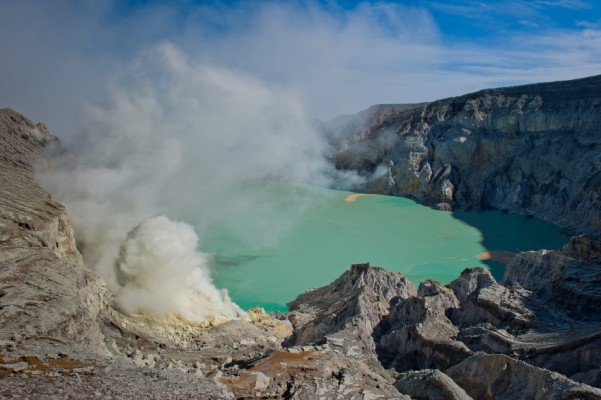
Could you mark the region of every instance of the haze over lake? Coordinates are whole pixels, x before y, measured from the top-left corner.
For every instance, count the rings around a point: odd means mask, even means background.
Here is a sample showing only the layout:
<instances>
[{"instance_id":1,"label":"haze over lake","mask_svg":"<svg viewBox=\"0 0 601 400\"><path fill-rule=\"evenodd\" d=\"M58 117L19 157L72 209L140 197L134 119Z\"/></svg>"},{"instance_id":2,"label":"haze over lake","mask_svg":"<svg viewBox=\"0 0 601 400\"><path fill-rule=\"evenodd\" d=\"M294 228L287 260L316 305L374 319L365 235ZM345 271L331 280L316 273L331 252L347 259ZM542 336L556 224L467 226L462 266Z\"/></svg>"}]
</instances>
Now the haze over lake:
<instances>
[{"instance_id":1,"label":"haze over lake","mask_svg":"<svg viewBox=\"0 0 601 400\"><path fill-rule=\"evenodd\" d=\"M309 186L286 184L270 184L249 187L253 196L264 196L272 208L271 212L219 220L206 227L201 247L201 251L213 253L214 259L214 277L218 287L227 288L233 300L243 308L259 305L270 311L287 309L285 305L303 291L328 284L354 263L366 262L402 273L416 284L426 279L434 279L446 283L456 278L464 268L479 266L489 267L498 280L502 277L504 261L515 252L541 248L558 249L567 241L558 228L544 221L491 211L477 213L436 211L405 198L376 195L355 196L349 192L331 190ZM299 215L290 223L290 215Z\"/></svg>"}]
</instances>

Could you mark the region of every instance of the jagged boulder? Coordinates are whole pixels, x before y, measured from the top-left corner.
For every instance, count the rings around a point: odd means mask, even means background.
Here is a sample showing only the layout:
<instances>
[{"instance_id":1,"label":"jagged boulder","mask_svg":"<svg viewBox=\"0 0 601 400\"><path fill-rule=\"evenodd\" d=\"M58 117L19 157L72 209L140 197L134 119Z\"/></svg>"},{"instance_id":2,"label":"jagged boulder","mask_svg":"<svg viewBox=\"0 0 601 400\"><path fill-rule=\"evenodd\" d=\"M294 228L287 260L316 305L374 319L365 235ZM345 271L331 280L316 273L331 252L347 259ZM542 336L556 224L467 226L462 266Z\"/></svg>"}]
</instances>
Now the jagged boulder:
<instances>
[{"instance_id":1,"label":"jagged boulder","mask_svg":"<svg viewBox=\"0 0 601 400\"><path fill-rule=\"evenodd\" d=\"M351 324L357 326L358 334L364 341L369 342L374 329L389 312L389 303L392 298L408 298L416 295L416 290L412 283L401 274L388 271L378 267L373 267L368 264L355 264L330 285L304 293L288 305L291 311L308 313L313 316L308 322L301 326L295 326L295 332L291 343L297 344L316 343L323 341L327 335L344 329ZM293 321L299 320L295 317Z\"/></svg>"},{"instance_id":2,"label":"jagged boulder","mask_svg":"<svg viewBox=\"0 0 601 400\"><path fill-rule=\"evenodd\" d=\"M378 356L384 367L404 371L428 368L439 368L443 369L457 363L471 354L470 350L461 342L454 339L457 335L459 330L446 316L449 311L459 306L459 302L451 290L433 281L427 281L422 283L416 296L405 299L395 298L392 302L390 313L388 317L381 322L379 329L380 333L376 336Z\"/></svg>"},{"instance_id":3,"label":"jagged boulder","mask_svg":"<svg viewBox=\"0 0 601 400\"><path fill-rule=\"evenodd\" d=\"M450 317L454 324L464 327L487 323L498 329L508 330L515 333L536 326L533 321L534 313L528 309L526 303L530 293L516 284L508 288L497 283L489 271L480 267L464 270L459 278L448 285L461 301L461 306L450 312Z\"/></svg>"},{"instance_id":4,"label":"jagged boulder","mask_svg":"<svg viewBox=\"0 0 601 400\"><path fill-rule=\"evenodd\" d=\"M475 267L477 268L465 269L459 277L449 284L449 288L452 289L460 303L462 304L466 303L471 294L483 288L489 287L497 283L488 270L481 267Z\"/></svg>"},{"instance_id":5,"label":"jagged boulder","mask_svg":"<svg viewBox=\"0 0 601 400\"><path fill-rule=\"evenodd\" d=\"M550 399L601 399L601 390L571 380L560 374L532 366L526 363L504 355L494 354L477 354L446 370L447 374L471 396L476 399L535 399L545 400Z\"/></svg>"},{"instance_id":6,"label":"jagged boulder","mask_svg":"<svg viewBox=\"0 0 601 400\"><path fill-rule=\"evenodd\" d=\"M424 370L406 372L400 375L395 385L398 390L411 396L415 399L442 400L473 400L468 394L448 376L439 370L424 369Z\"/></svg>"}]
</instances>

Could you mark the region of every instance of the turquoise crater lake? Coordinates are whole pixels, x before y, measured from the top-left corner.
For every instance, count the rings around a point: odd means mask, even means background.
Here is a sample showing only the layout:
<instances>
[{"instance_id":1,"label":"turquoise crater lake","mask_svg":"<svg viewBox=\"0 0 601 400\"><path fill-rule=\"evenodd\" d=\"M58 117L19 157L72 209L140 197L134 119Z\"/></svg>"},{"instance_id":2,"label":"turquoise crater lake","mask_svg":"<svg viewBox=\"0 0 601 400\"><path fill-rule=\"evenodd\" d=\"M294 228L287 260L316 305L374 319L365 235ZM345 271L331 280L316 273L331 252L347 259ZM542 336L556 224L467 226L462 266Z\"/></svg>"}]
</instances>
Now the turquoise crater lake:
<instances>
[{"instance_id":1,"label":"turquoise crater lake","mask_svg":"<svg viewBox=\"0 0 601 400\"><path fill-rule=\"evenodd\" d=\"M473 213L436 211L405 198L376 195L356 195L352 193L302 185L284 184L249 186L250 195L263 197L269 205L269 211L241 217L237 215L215 221L206 227L201 249L214 255L214 279L218 287L227 288L233 300L245 309L258 305L269 311L286 310L286 304L308 289L328 284L353 264L366 262L402 273L416 284L426 279L434 279L446 284L458 276L464 268L478 266L489 267L497 279L502 277L504 262L514 252L545 248L558 249L568 241L559 228L543 221L494 211Z\"/></svg>"}]
</instances>

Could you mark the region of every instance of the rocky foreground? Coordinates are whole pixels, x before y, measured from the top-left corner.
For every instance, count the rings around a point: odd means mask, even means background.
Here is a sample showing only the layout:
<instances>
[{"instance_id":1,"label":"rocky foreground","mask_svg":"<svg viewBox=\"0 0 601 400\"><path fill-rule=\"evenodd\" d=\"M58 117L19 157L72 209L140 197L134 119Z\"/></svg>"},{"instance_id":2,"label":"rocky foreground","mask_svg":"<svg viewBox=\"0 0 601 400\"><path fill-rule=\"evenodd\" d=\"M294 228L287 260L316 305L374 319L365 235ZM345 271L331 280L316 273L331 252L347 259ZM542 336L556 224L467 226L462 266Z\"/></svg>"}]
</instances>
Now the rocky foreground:
<instances>
[{"instance_id":1,"label":"rocky foreground","mask_svg":"<svg viewBox=\"0 0 601 400\"><path fill-rule=\"evenodd\" d=\"M38 185L31 165L54 139L42 124L36 125L12 110L0 110L0 373L0 398L151 398L416 399L601 399L601 243L592 236L576 236L561 250L518 253L508 265L503 281L498 282L483 268L468 269L447 286L428 280L417 288L400 274L365 264L355 265L330 285L300 295L290 306L290 313L269 315L259 309L250 310L248 320L237 320L214 326L188 324L176 318L165 320L125 315L116 306L103 281L85 266L77 248L66 210ZM563 226L598 233L596 216L599 210L594 182L582 183L583 205L568 206L574 189L568 181L589 171L562 171L567 180L539 181L540 201L530 184L516 190L513 178L501 190L514 190L515 196L501 202L503 191L485 185L469 197L474 205L503 206L515 211L530 211L538 215L555 204L541 185L565 185L567 198L547 219L561 221L576 220ZM475 140L473 157L493 156L500 150L486 138L476 142L476 135L490 135L476 129L467 135L465 124L449 133L453 125L430 104L388 109L413 115L433 126L449 126L446 152L460 157L464 145ZM542 95L530 95L522 102L509 97L507 116L514 126L538 132L519 140L527 144L546 139L552 149L558 137L541 133L552 118L539 110L553 109ZM431 180L416 180L415 187L432 197L432 188L448 179L453 188L450 196L436 199L464 205L470 184L455 164L445 165L437 155L430 163ZM578 123L592 131L565 140L566 154L573 154L575 143L586 148L581 162L590 166L592 180L600 170L594 154L597 145L589 121L599 117L591 111L583 114ZM490 92L477 98L493 97L490 103L452 99L441 102L452 108L461 101L467 121L508 129L488 120L484 111L501 105ZM566 97L575 104L574 113L591 108L592 96L579 100ZM345 141L351 147L373 135L379 127ZM521 162L512 160L498 182L509 179ZM403 194L400 174L390 167L396 193ZM415 141L406 141L419 148L420 132L412 132ZM535 117L521 116L532 107ZM532 169L519 168L522 177ZM509 131L508 139L522 135ZM428 169L422 159L419 171ZM530 192L530 207L524 206ZM483 162L480 169L491 172Z\"/></svg>"}]
</instances>

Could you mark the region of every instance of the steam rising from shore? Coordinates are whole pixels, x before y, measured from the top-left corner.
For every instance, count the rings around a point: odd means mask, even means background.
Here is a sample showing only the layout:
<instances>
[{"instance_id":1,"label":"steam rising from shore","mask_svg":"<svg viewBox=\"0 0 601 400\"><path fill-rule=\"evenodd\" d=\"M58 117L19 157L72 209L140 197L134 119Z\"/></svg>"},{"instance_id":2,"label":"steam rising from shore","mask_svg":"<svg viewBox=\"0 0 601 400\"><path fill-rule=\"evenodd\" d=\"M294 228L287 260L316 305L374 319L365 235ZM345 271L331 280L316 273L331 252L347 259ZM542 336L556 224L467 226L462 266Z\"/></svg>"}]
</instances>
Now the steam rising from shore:
<instances>
[{"instance_id":1,"label":"steam rising from shore","mask_svg":"<svg viewBox=\"0 0 601 400\"><path fill-rule=\"evenodd\" d=\"M212 283L208 265L210 260L207 255L197 251L198 237L190 225L180 222L174 222L162 215L143 222L129 233L121 251L117 264L117 276L121 288L117 299L126 311L148 313L163 316L170 314L177 314L190 321L227 320L245 315L243 311L231 301L226 291L217 289Z\"/></svg>"},{"instance_id":2,"label":"steam rising from shore","mask_svg":"<svg viewBox=\"0 0 601 400\"><path fill-rule=\"evenodd\" d=\"M149 50L136 59L125 74L112 83L110 94L104 105L88 109L85 140L71 146L78 158L65 161L62 166L39 171L44 185L68 208L85 260L104 278L124 309L133 312L143 312L161 316L174 313L193 321L236 317L241 312L230 300L227 294L216 289L210 279L210 257L195 251L197 240L194 229L201 233L205 223L227 216L243 218L252 214L256 225L240 232L241 238L258 246L275 243L279 235L291 226L299 215L278 215L278 226L259 228L262 221L272 221L273 206L253 191L244 190L248 184L270 179L281 179L327 185L336 173L323 156L327 149L325 142L308 123L299 101L284 88L267 86L252 77L198 60L190 60L173 45L166 43ZM153 218L160 214L190 223L193 227L170 221L165 217ZM355 179L345 174L344 180Z\"/></svg>"}]
</instances>

